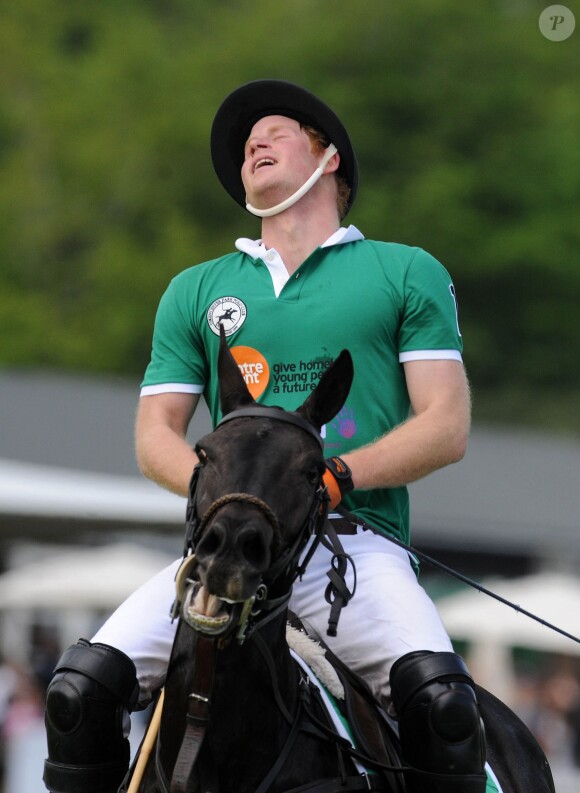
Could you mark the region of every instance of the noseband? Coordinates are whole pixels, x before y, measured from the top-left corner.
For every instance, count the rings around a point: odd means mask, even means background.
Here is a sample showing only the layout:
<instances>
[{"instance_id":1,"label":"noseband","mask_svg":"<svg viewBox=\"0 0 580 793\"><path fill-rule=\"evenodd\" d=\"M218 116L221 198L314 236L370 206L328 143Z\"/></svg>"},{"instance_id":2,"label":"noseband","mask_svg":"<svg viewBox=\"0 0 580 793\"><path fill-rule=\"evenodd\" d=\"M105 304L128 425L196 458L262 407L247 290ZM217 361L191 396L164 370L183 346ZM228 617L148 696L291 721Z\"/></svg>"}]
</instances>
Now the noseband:
<instances>
[{"instance_id":1,"label":"noseband","mask_svg":"<svg viewBox=\"0 0 580 793\"><path fill-rule=\"evenodd\" d=\"M285 607L289 599L291 584L302 575L319 542L327 513L328 495L320 480L315 491L305 520L292 545L284 551L263 576L256 594L243 605L244 624L239 626L238 639L242 643L254 627L258 617L263 612L269 612L269 618L273 617ZM184 551L185 565L189 562L209 523L222 508L232 503L244 503L257 508L267 520L273 530L275 547L280 547L282 540L279 520L269 505L262 499L249 493L239 492L228 493L213 501L200 519L197 514L196 499L201 463L195 467L190 484L186 520L186 531ZM232 412L223 417L215 429L230 421L239 418L267 418L295 425L315 439L323 450L323 440L313 425L296 413L289 413L275 407L250 406ZM268 589L283 573L291 578L289 591L280 597L268 600ZM300 565L298 562L301 553L311 535L317 537Z\"/></svg>"},{"instance_id":2,"label":"noseband","mask_svg":"<svg viewBox=\"0 0 580 793\"><path fill-rule=\"evenodd\" d=\"M279 538L280 530L279 522L276 516L266 502L259 498L250 494L242 492L235 492L223 496L215 500L208 508L204 514L196 530L198 537L201 537L209 522L221 508L231 503L245 503L258 508L266 518L270 524L277 538Z\"/></svg>"}]
</instances>

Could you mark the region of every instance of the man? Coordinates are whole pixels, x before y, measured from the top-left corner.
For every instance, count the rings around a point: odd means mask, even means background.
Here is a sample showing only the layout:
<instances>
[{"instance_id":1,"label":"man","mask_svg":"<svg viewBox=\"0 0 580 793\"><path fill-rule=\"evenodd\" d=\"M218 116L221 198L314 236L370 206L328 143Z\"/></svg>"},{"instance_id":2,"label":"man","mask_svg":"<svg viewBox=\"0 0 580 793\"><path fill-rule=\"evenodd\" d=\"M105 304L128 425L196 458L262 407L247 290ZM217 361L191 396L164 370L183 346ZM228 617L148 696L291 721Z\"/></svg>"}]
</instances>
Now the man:
<instances>
[{"instance_id":1,"label":"man","mask_svg":"<svg viewBox=\"0 0 580 793\"><path fill-rule=\"evenodd\" d=\"M483 731L471 680L461 659L455 654L433 605L419 584L407 553L384 537L408 538L408 483L464 457L470 422L469 391L463 367L453 284L446 270L423 250L368 240L354 227L339 227L354 200L358 183L357 163L347 131L332 110L305 89L283 81L263 80L246 84L227 97L214 119L211 142L214 167L223 186L238 203L262 219L262 238L236 240L236 252L186 270L174 279L162 299L155 324L152 359L145 376L136 426L136 452L142 472L169 490L185 496L197 457L184 437L202 391L216 423L219 419L217 368L220 324L255 399L295 410L331 360L346 346L353 355L356 376L343 412L324 430L329 457L326 477L333 509L342 500L350 511L379 530L377 534L330 514L345 549L356 565L357 589L341 616L337 635L326 635L329 607L324 597L331 554L320 545L302 581L295 585L291 606L309 630L366 679L376 695L397 715L405 763L419 770L406 776L407 790L413 793L482 793L485 788ZM70 779L100 779L94 790L112 791L127 760L121 720L137 703L144 706L163 681L174 629L168 618L176 566L169 567L127 601L89 643L82 641L65 652L46 699L49 754L44 781L56 793L72 791ZM91 741L95 728L109 724L107 745Z\"/></svg>"}]
</instances>

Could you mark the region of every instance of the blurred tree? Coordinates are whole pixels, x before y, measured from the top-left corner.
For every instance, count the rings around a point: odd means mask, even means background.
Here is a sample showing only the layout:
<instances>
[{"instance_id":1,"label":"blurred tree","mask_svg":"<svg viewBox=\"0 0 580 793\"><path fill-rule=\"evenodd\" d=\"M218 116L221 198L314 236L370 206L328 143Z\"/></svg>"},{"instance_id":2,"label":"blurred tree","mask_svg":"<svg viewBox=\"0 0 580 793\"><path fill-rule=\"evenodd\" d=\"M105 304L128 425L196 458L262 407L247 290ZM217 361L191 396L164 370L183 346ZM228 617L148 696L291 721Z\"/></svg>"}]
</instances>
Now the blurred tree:
<instances>
[{"instance_id":1,"label":"blurred tree","mask_svg":"<svg viewBox=\"0 0 580 793\"><path fill-rule=\"evenodd\" d=\"M270 75L304 83L335 106L351 131L361 165L361 193L350 218L369 236L424 246L449 266L458 287L467 366L475 389L475 418L528 423L580 431L577 403L580 396L580 337L576 315L580 288L578 207L580 194L580 75L577 33L565 42L550 42L539 33L537 21L543 6L531 0L483 0L458 6L450 0L419 0L411 6L398 0L359 0L356 9L324 0L295 0L286 4L188 0L21 0L0 9L0 363L140 374L147 363L154 311L169 278L185 267L230 250L237 235L257 236L259 223L238 209L218 185L209 160L208 133L217 105L229 91L244 81Z\"/></svg>"}]
</instances>

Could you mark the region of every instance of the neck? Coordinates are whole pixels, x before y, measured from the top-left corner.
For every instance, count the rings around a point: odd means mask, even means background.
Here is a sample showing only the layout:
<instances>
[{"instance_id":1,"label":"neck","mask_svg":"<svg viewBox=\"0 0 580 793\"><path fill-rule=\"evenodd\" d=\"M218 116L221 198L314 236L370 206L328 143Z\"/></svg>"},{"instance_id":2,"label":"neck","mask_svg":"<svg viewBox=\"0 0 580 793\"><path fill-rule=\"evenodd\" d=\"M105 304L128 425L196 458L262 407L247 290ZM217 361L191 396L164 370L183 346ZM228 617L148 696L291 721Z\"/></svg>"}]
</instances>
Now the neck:
<instances>
[{"instance_id":1,"label":"neck","mask_svg":"<svg viewBox=\"0 0 580 793\"><path fill-rule=\"evenodd\" d=\"M262 238L264 245L268 248L275 248L280 255L289 273L294 273L306 259L336 231L340 225L334 202L322 206L318 203L315 208L311 202L303 199L297 205L276 216L269 218L264 218L262 222Z\"/></svg>"},{"instance_id":2,"label":"neck","mask_svg":"<svg viewBox=\"0 0 580 793\"><path fill-rule=\"evenodd\" d=\"M291 730L276 702L272 687L277 688L282 701L292 716L297 706L297 672L286 643L286 610L274 620L261 630L272 657L270 666L251 637L241 646L234 637L216 650L212 670L214 681L211 690L211 716L199 758L201 765L207 761L206 748L211 745L210 767L214 763L219 773L219 788L222 793L249 793L255 791L275 761L280 749L280 738ZM160 759L166 776L170 778L183 737L188 696L197 687L196 665L202 662L197 652L199 635L180 621L165 688L165 701L172 704L164 710L161 726ZM201 677L207 676L209 669L203 669ZM256 743L256 736L260 736L259 748Z\"/></svg>"},{"instance_id":3,"label":"neck","mask_svg":"<svg viewBox=\"0 0 580 793\"><path fill-rule=\"evenodd\" d=\"M286 641L286 611L281 616L259 631L272 657L268 665L253 636L242 647L234 641L218 653L211 725L208 734L220 772L220 791L227 793L256 790L274 763L280 751L280 741L288 734L290 727L277 704L274 688L292 717L296 713L298 692L296 667L291 658ZM244 775L247 779L240 779L240 768L249 769ZM256 755L256 736L260 736L259 749Z\"/></svg>"}]
</instances>

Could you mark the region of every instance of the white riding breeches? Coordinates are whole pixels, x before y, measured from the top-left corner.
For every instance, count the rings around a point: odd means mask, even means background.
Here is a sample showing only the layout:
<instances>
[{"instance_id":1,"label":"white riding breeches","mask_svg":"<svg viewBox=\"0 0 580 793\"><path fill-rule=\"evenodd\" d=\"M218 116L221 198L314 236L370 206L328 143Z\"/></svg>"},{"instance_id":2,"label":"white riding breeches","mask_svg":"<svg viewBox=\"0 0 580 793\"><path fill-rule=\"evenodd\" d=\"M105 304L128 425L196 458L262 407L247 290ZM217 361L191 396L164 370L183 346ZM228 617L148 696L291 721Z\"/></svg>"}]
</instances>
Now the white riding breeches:
<instances>
[{"instance_id":1,"label":"white riding breeches","mask_svg":"<svg viewBox=\"0 0 580 793\"><path fill-rule=\"evenodd\" d=\"M317 549L302 580L295 583L289 606L300 618L311 635L322 639L341 660L364 678L374 693L387 707L390 699L389 674L394 661L407 653L420 650L449 651L453 648L433 603L417 580L406 551L374 533L359 528L356 535L340 535L345 552L355 561L357 581L355 595L342 610L336 638L326 635L330 607L323 595L329 581L326 574L330 567L332 554L321 544ZM176 628L169 615L175 595L175 576L181 561L177 560L133 593L114 613L91 640L117 647L135 662L141 689L139 706L144 708L164 681ZM352 592L353 577L350 565L345 578Z\"/></svg>"},{"instance_id":2,"label":"white riding breeches","mask_svg":"<svg viewBox=\"0 0 580 793\"><path fill-rule=\"evenodd\" d=\"M364 678L375 696L387 707L390 701L389 675L392 666L397 659L410 652L422 650L439 651L453 651L452 645L433 602L418 581L407 552L384 537L358 528L356 535L343 535L339 537L345 552L352 558L356 568L356 592L341 613L336 637L328 636L327 631L330 607L323 596L329 580L326 574L331 564L332 553L321 544L309 564L301 582L296 582L289 607L299 616L310 635L321 638L344 663ZM347 587L352 591L354 578L350 564L346 574Z\"/></svg>"}]
</instances>

